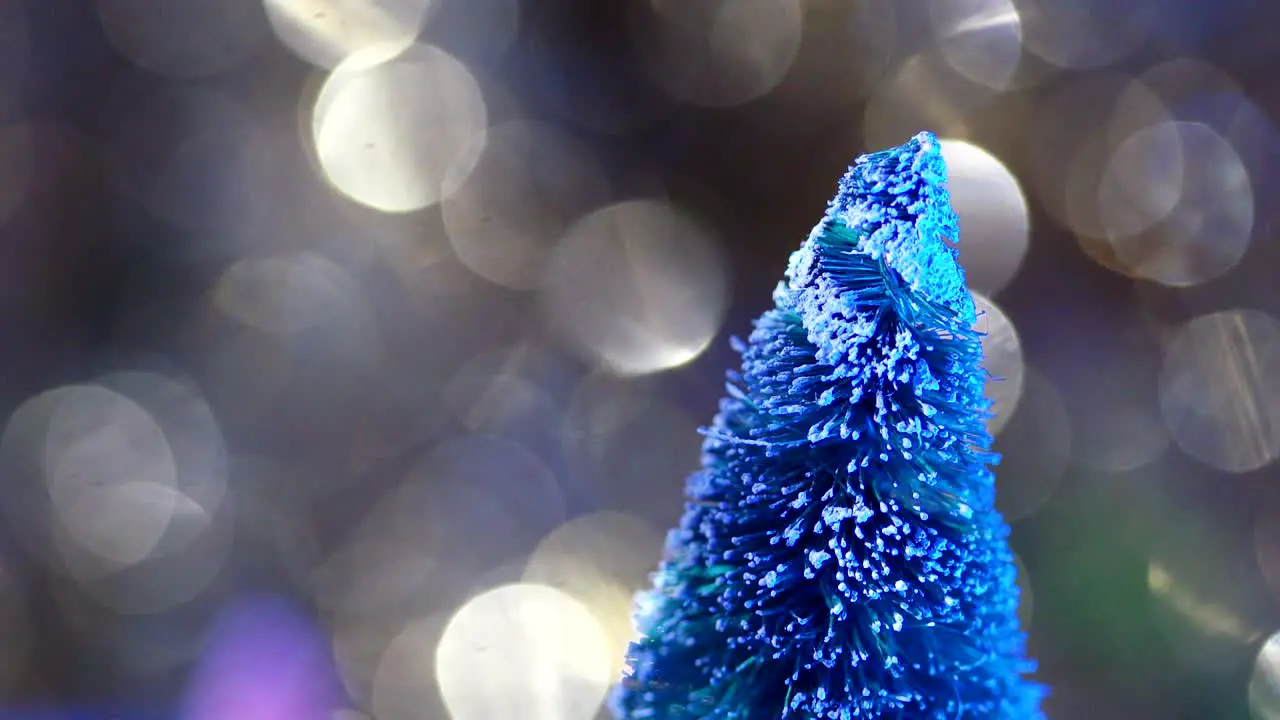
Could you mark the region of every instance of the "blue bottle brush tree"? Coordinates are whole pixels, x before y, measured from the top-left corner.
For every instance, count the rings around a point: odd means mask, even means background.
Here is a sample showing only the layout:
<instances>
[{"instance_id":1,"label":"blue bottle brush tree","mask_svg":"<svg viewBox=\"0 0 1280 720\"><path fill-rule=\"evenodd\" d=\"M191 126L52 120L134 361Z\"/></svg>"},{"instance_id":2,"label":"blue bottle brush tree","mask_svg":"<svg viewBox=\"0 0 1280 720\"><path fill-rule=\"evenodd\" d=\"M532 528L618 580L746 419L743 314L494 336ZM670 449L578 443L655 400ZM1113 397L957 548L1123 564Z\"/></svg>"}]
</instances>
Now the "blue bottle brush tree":
<instances>
[{"instance_id":1,"label":"blue bottle brush tree","mask_svg":"<svg viewBox=\"0 0 1280 720\"><path fill-rule=\"evenodd\" d=\"M706 435L701 469L689 479L685 516L670 536L652 588L638 599L640 638L629 649L629 670L610 701L615 715L623 720L776 720L780 718L1041 719L1042 687L1024 677L1034 669L1017 616L1019 594L1006 523L995 509L980 337L973 328L975 309L953 246L959 231L946 186L946 169L936 137L923 132L900 147L860 157L845 175L824 217L793 256L769 311L757 320L747 343L736 343L743 369L729 374L727 396Z\"/></svg>"}]
</instances>

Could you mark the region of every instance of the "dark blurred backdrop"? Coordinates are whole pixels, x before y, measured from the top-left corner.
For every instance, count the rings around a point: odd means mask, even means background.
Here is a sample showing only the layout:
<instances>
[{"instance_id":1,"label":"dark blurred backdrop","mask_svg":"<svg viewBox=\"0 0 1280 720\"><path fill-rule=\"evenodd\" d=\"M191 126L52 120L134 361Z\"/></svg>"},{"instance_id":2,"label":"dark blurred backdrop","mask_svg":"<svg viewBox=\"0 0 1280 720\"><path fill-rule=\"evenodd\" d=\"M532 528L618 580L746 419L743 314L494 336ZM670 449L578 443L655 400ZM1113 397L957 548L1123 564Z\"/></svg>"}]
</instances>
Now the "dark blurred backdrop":
<instances>
[{"instance_id":1,"label":"dark blurred backdrop","mask_svg":"<svg viewBox=\"0 0 1280 720\"><path fill-rule=\"evenodd\" d=\"M943 138L970 282L984 313L1001 508L1013 525L1029 631L1054 720L1280 717L1280 423L1280 335L1275 198L1280 187L1280 4L1251 0L0 0L0 494L0 718L182 718L186 720L592 720L622 666L631 594L654 567L730 365L729 335L745 335L851 159L928 129Z\"/></svg>"}]
</instances>

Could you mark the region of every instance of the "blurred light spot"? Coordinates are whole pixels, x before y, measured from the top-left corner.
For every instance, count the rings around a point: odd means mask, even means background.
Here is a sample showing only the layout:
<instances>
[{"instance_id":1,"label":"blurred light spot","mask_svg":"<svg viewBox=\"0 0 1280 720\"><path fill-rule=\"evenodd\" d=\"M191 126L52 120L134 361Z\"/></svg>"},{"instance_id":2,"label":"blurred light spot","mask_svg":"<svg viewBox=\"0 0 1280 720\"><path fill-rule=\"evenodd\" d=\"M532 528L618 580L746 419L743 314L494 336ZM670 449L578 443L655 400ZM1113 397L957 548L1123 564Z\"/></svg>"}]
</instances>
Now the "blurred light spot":
<instances>
[{"instance_id":1,"label":"blurred light spot","mask_svg":"<svg viewBox=\"0 0 1280 720\"><path fill-rule=\"evenodd\" d=\"M549 586L566 592L586 604L608 633L614 653L613 675L618 675L623 667L626 648L635 637L632 615L632 599L637 590L647 585L647 579L661 557L664 539L663 534L641 520L622 513L607 511L579 517L561 526L542 540L527 564L523 578L525 582Z\"/></svg>"},{"instance_id":2,"label":"blurred light spot","mask_svg":"<svg viewBox=\"0 0 1280 720\"><path fill-rule=\"evenodd\" d=\"M408 243L405 226L422 225L421 219L414 216L390 215L352 203L346 197L332 191L323 178L323 172L309 148L304 148L305 162L294 161L281 168L278 198L259 241L240 250L241 256L283 254L304 250L314 252L356 272L366 271L378 265L383 246ZM315 95L313 91L308 98L300 98L300 107L313 107ZM280 141L290 143L297 141L282 131ZM431 237L414 238L426 247ZM313 87L319 88L319 80Z\"/></svg>"},{"instance_id":3,"label":"blurred light spot","mask_svg":"<svg viewBox=\"0 0 1280 720\"><path fill-rule=\"evenodd\" d=\"M1063 221L1074 231L1099 238L1106 238L1106 227L1102 220L1098 206L1098 187L1102 185L1109 161L1125 141L1145 128L1168 121L1168 110L1159 97L1139 80L1120 74L1101 73L1083 76L1066 84L1054 97L1051 105L1041 107L1037 117L1042 123L1054 118L1059 121L1051 132L1057 142L1037 148L1037 157L1045 171L1062 173L1064 161L1068 167L1064 193L1054 205L1063 211ZM1061 118L1071 118L1072 122L1060 122Z\"/></svg>"},{"instance_id":4,"label":"blurred light spot","mask_svg":"<svg viewBox=\"0 0 1280 720\"><path fill-rule=\"evenodd\" d=\"M1179 123L1163 122L1140 129L1124 140L1111 156L1106 164L1098 191L1100 220L1110 237L1129 237L1144 231L1167 217L1177 204L1184 177L1183 147L1179 131Z\"/></svg>"},{"instance_id":5,"label":"blurred light spot","mask_svg":"<svg viewBox=\"0 0 1280 720\"><path fill-rule=\"evenodd\" d=\"M303 251L282 256L244 259L230 266L220 278L212 298L215 306L242 325L263 330L288 346L289 353L285 399L293 412L323 411L325 405L339 399L343 390L357 391L359 382L380 371L384 357L384 338L378 318L363 289L348 270L317 254ZM345 383L335 383L337 377L347 378Z\"/></svg>"},{"instance_id":6,"label":"blurred light spot","mask_svg":"<svg viewBox=\"0 0 1280 720\"><path fill-rule=\"evenodd\" d=\"M1173 107L1179 117L1211 127L1230 143L1236 154L1248 169L1253 180L1255 197L1274 184L1270 162L1273 150L1280 142L1280 134L1270 116L1260 107L1240 91L1197 95Z\"/></svg>"},{"instance_id":7,"label":"blurred light spot","mask_svg":"<svg viewBox=\"0 0 1280 720\"><path fill-rule=\"evenodd\" d=\"M436 646L446 618L435 614L427 615L420 606L363 616L336 615L327 622L333 637L334 657L351 704L365 709L379 720L415 720L426 717L445 717L434 683L430 649Z\"/></svg>"},{"instance_id":8,"label":"blurred light spot","mask_svg":"<svg viewBox=\"0 0 1280 720\"><path fill-rule=\"evenodd\" d=\"M442 614L409 621L401 624L384 644L384 648L375 660L369 701L366 705L377 720L411 720L448 718L452 715L446 708L448 702L442 701L438 683L440 658L435 651L439 646L449 618ZM471 682L482 682L477 678Z\"/></svg>"},{"instance_id":9,"label":"blurred light spot","mask_svg":"<svg viewBox=\"0 0 1280 720\"><path fill-rule=\"evenodd\" d=\"M1166 104L1175 109L1200 96L1226 94L1239 94L1241 89L1238 83L1222 70L1203 59L1191 57L1180 57L1157 64L1145 70L1140 77L1143 84L1158 94ZM1191 119L1178 116L1183 120Z\"/></svg>"},{"instance_id":10,"label":"blurred light spot","mask_svg":"<svg viewBox=\"0 0 1280 720\"><path fill-rule=\"evenodd\" d=\"M1104 221L1111 220L1108 230L1118 260L1129 267L1135 275L1168 285L1183 286L1198 284L1223 275L1240 261L1247 249L1254 222L1254 198L1249 174L1233 147L1212 129L1199 123L1173 122L1139 133L1116 154L1099 190ZM1127 177L1127 181L1109 182L1113 177Z\"/></svg>"},{"instance_id":11,"label":"blurred light spot","mask_svg":"<svg viewBox=\"0 0 1280 720\"><path fill-rule=\"evenodd\" d=\"M75 394L80 386L66 386L47 391L27 399L16 408L8 420L0 444L0 456L6 481L5 503L0 503L0 512L4 513L8 526L29 555L49 569L59 569L60 558L52 538L52 513L51 500L45 480L45 447L51 420L64 399ZM141 411L135 407L130 415L136 418Z\"/></svg>"},{"instance_id":12,"label":"blurred light spot","mask_svg":"<svg viewBox=\"0 0 1280 720\"><path fill-rule=\"evenodd\" d=\"M177 504L176 465L163 431L146 411L125 396L99 386L73 386L50 417L45 443L45 482L58 521L78 544L112 563L127 566L144 559L161 539Z\"/></svg>"},{"instance_id":13,"label":"blurred light spot","mask_svg":"<svg viewBox=\"0 0 1280 720\"><path fill-rule=\"evenodd\" d=\"M112 373L98 378L97 383L127 397L146 410L163 431L175 464L178 490L207 514L211 514L219 508L227 489L228 462L221 432L217 421L199 389L190 383L169 378L154 372L128 371ZM165 543L166 551L177 549Z\"/></svg>"},{"instance_id":14,"label":"blurred light spot","mask_svg":"<svg viewBox=\"0 0 1280 720\"><path fill-rule=\"evenodd\" d=\"M112 97L109 107L118 108L112 140L109 178L119 192L143 205L149 212L184 229L210 234L215 241L230 245L252 235L269 210L276 194L274 180L276 147L249 110L229 98L192 85L171 85L139 97L135 92ZM157 128L168 128L169 132L158 132Z\"/></svg>"},{"instance_id":15,"label":"blurred light spot","mask_svg":"<svg viewBox=\"0 0 1280 720\"><path fill-rule=\"evenodd\" d=\"M653 200L632 200L601 209L576 222L554 250L543 285L543 298L552 320L567 337L620 375L635 375L667 370L687 363L704 351L719 328L727 303L727 271L718 244L701 227L669 205Z\"/></svg>"},{"instance_id":16,"label":"blurred light spot","mask_svg":"<svg viewBox=\"0 0 1280 720\"><path fill-rule=\"evenodd\" d=\"M960 75L936 52L916 54L899 64L887 80L879 84L867 102L863 125L863 145L869 148L889 147L903 143L922 128L928 128L940 137L963 138L969 135L968 115L995 95L994 91Z\"/></svg>"},{"instance_id":17,"label":"blurred light spot","mask_svg":"<svg viewBox=\"0 0 1280 720\"><path fill-rule=\"evenodd\" d=\"M258 0L200 0L172 3L167 0L96 0L97 13L108 40L116 51L135 64L162 76L185 79L213 75L233 68L258 49L266 37L266 30Z\"/></svg>"},{"instance_id":18,"label":"blurred light spot","mask_svg":"<svg viewBox=\"0 0 1280 720\"><path fill-rule=\"evenodd\" d=\"M1018 181L1001 161L981 148L963 141L943 140L942 147L948 170L950 191L952 203L960 219L962 234L958 245L967 280L971 288L987 295L993 295L1005 287L1019 270L1027 251L1029 239L1029 222L1027 205Z\"/></svg>"},{"instance_id":19,"label":"blurred light spot","mask_svg":"<svg viewBox=\"0 0 1280 720\"><path fill-rule=\"evenodd\" d=\"M1168 508L1161 519L1160 534L1153 543L1147 578L1155 612L1154 618L1181 661L1198 669L1223 669L1237 658L1244 645L1254 642L1262 634L1264 625L1274 614L1274 602L1261 580L1256 564L1243 544L1250 541L1247 531L1241 534L1231 517L1217 513L1212 506Z\"/></svg>"},{"instance_id":20,"label":"blurred light spot","mask_svg":"<svg viewBox=\"0 0 1280 720\"><path fill-rule=\"evenodd\" d=\"M123 372L105 376L94 385L67 386L30 399L13 415L0 448L8 479L6 511L20 541L50 570L70 577L96 602L121 614L151 614L172 608L198 595L214 579L230 547L233 512L226 504L226 460L219 428L197 389L153 372Z\"/></svg>"},{"instance_id":21,"label":"blurred light spot","mask_svg":"<svg viewBox=\"0 0 1280 720\"><path fill-rule=\"evenodd\" d=\"M331 69L353 54L379 46L398 52L409 48L418 36L433 4L433 0L263 0L267 16L279 40L301 58L319 67Z\"/></svg>"},{"instance_id":22,"label":"blurred light spot","mask_svg":"<svg viewBox=\"0 0 1280 720\"><path fill-rule=\"evenodd\" d=\"M392 536L378 536L366 521L359 533L340 547L316 568L312 576L313 595L322 608L348 616L372 615L392 609L412 599L426 586L435 562L434 548L418 546Z\"/></svg>"},{"instance_id":23,"label":"blurred light spot","mask_svg":"<svg viewBox=\"0 0 1280 720\"><path fill-rule=\"evenodd\" d=\"M380 219L390 221L399 220L411 226L394 228L377 244L381 268L391 273L408 311L418 317L419 322L453 324L460 308L471 307L476 295L487 289L486 283L460 263L450 249L442 218L436 213L417 213L409 215L381 215Z\"/></svg>"},{"instance_id":24,"label":"blurred light spot","mask_svg":"<svg viewBox=\"0 0 1280 720\"><path fill-rule=\"evenodd\" d=\"M800 46L804 16L800 0L651 0L652 12L633 12L633 30L636 43L641 49L651 79L674 97L697 105L712 106L730 106L742 104L767 94L781 82L794 61Z\"/></svg>"},{"instance_id":25,"label":"blurred light spot","mask_svg":"<svg viewBox=\"0 0 1280 720\"><path fill-rule=\"evenodd\" d=\"M1079 69L1098 68L1118 61L1132 53L1146 38L1158 13L1158 5L1150 0L1130 0L1123 2L1108 0L1014 0L1023 25L1023 43L1026 49L1047 61L1062 68Z\"/></svg>"},{"instance_id":26,"label":"blurred light spot","mask_svg":"<svg viewBox=\"0 0 1280 720\"><path fill-rule=\"evenodd\" d=\"M531 377L533 366L548 359L540 350L527 344L479 355L463 365L443 390L439 410L446 423L459 425L472 432L482 431L527 440L529 435L538 434L559 422L560 410L555 400Z\"/></svg>"},{"instance_id":27,"label":"blurred light spot","mask_svg":"<svg viewBox=\"0 0 1280 720\"><path fill-rule=\"evenodd\" d=\"M978 313L975 328L982 333L983 365L988 374L983 394L993 402L989 410L992 416L987 422L988 432L995 436L1002 430L1016 409L1023 389L1024 365L1021 343L1015 326L999 307L984 297L975 293L974 300Z\"/></svg>"},{"instance_id":28,"label":"blurred light spot","mask_svg":"<svg viewBox=\"0 0 1280 720\"><path fill-rule=\"evenodd\" d=\"M485 101L476 79L460 62L440 49L426 45L415 45L394 56L385 45L352 56L331 73L320 91L313 114L312 135L320 165L334 187L354 201L385 212L409 212L437 204L464 183L477 164L486 140L487 122Z\"/></svg>"},{"instance_id":29,"label":"blurred light spot","mask_svg":"<svg viewBox=\"0 0 1280 720\"><path fill-rule=\"evenodd\" d=\"M326 642L318 627L283 600L272 597L254 597L236 601L219 615L206 641L206 648L196 668L182 703L181 720L223 720L230 718L261 720L289 720L326 717L341 700L341 691Z\"/></svg>"},{"instance_id":30,"label":"blurred light spot","mask_svg":"<svg viewBox=\"0 0 1280 720\"><path fill-rule=\"evenodd\" d=\"M1070 77L1038 102L1030 121L1036 132L1027 134L1028 185L1039 198L1044 209L1056 220L1074 232L1083 249L1092 259L1115 271L1128 272L1115 257L1099 214L1098 192L1106 166L1118 146L1135 132L1149 125L1168 120L1167 110L1154 92L1132 78L1113 73L1094 73Z\"/></svg>"},{"instance_id":31,"label":"blurred light spot","mask_svg":"<svg viewBox=\"0 0 1280 720\"><path fill-rule=\"evenodd\" d=\"M1250 472L1271 463L1280 453L1280 322L1258 310L1231 310L1197 317L1180 329L1168 346L1159 379L1160 409L1175 441L1188 454L1206 464L1228 472Z\"/></svg>"},{"instance_id":32,"label":"blurred light spot","mask_svg":"<svg viewBox=\"0 0 1280 720\"><path fill-rule=\"evenodd\" d=\"M496 431L531 414L541 421L554 420L556 414L553 402L547 394L531 382L516 375L500 374L484 378L473 376L459 376L445 391L445 400L450 409L458 413L453 417L471 431L485 430Z\"/></svg>"},{"instance_id":33,"label":"blurred light spot","mask_svg":"<svg viewBox=\"0 0 1280 720\"><path fill-rule=\"evenodd\" d=\"M159 556L161 538L168 536L179 549L187 547L210 527L210 517L201 506L175 488L144 482L124 482L113 486L110 494L95 492L95 496L80 495L69 509L56 508L61 524L55 529L56 539L68 565L80 580L90 580L142 562L146 558ZM165 520L165 525L156 532L121 532L121 528L147 528ZM80 556L87 553L96 556L89 562L83 562ZM133 548L129 545L142 546L142 538L146 538L146 547ZM128 548L130 556L123 556L122 546ZM97 545L89 544L94 539L102 541Z\"/></svg>"},{"instance_id":34,"label":"blurred light spot","mask_svg":"<svg viewBox=\"0 0 1280 720\"><path fill-rule=\"evenodd\" d=\"M344 269L326 258L307 250L283 256L242 259L231 265L220 277L215 290L214 303L222 312L246 326L259 329L275 336L286 338L323 324L341 313L354 300L351 296L356 290L354 282Z\"/></svg>"},{"instance_id":35,"label":"blurred light spot","mask_svg":"<svg viewBox=\"0 0 1280 720\"><path fill-rule=\"evenodd\" d=\"M1257 633L1244 625L1244 621L1230 610L1179 585L1169 568L1153 559L1148 568L1148 587L1153 596L1173 614L1177 616L1199 634L1216 640L1240 644L1250 641ZM1182 648L1184 659L1191 655L1207 660L1204 646L1199 644L1194 648ZM1179 638L1181 646L1186 640Z\"/></svg>"},{"instance_id":36,"label":"blurred light spot","mask_svg":"<svg viewBox=\"0 0 1280 720\"><path fill-rule=\"evenodd\" d=\"M1197 58L1179 58L1156 65L1141 75L1142 84L1161 97L1175 119L1188 122L1199 122L1211 128L1230 144L1249 172L1253 182L1255 197L1264 193L1269 180L1272 149L1277 145L1277 130L1271 118L1246 95L1238 82L1217 67ZM1266 213L1265 208L1258 208L1260 213Z\"/></svg>"},{"instance_id":37,"label":"blurred light spot","mask_svg":"<svg viewBox=\"0 0 1280 720\"><path fill-rule=\"evenodd\" d=\"M327 629L332 636L334 661L337 666L345 690L353 703L362 707L370 707L377 665L390 642L404 626L404 620L396 617L394 626L375 617L372 621L361 618L334 616L322 609Z\"/></svg>"},{"instance_id":38,"label":"blurred light spot","mask_svg":"<svg viewBox=\"0 0 1280 720\"><path fill-rule=\"evenodd\" d=\"M1008 521L1017 521L1035 514L1052 498L1063 478L1071 452L1072 439L1070 422L1061 395L1052 383L1030 367L1025 367L1022 397L1010 422L997 439L994 447L1003 457L995 470L997 487L997 507Z\"/></svg>"},{"instance_id":39,"label":"blurred light spot","mask_svg":"<svg viewBox=\"0 0 1280 720\"><path fill-rule=\"evenodd\" d=\"M490 128L486 148L469 180L442 203L443 220L457 257L475 273L495 283L518 289L536 288L552 246L574 219L602 204L609 194L605 172L583 146L551 126L518 121Z\"/></svg>"},{"instance_id":40,"label":"blurred light spot","mask_svg":"<svg viewBox=\"0 0 1280 720\"><path fill-rule=\"evenodd\" d=\"M1251 718L1255 720L1280 720L1280 633L1273 633L1259 649L1248 686L1248 702Z\"/></svg>"},{"instance_id":41,"label":"blurred light spot","mask_svg":"<svg viewBox=\"0 0 1280 720\"><path fill-rule=\"evenodd\" d=\"M209 514L185 495L177 495L169 532L159 548L141 561L105 575L101 575L101 561L80 545L67 542L64 533L55 530L54 542L69 573L96 602L122 615L153 615L169 611L191 601L210 588L227 560L234 537L236 508L234 502L224 502L217 512ZM168 537L176 538L168 548Z\"/></svg>"},{"instance_id":42,"label":"blurred light spot","mask_svg":"<svg viewBox=\"0 0 1280 720\"><path fill-rule=\"evenodd\" d=\"M1149 71L1137 76L1122 74L1102 73L1095 76L1095 85L1102 96L1094 100L1097 106L1089 108L1090 112L1105 116L1105 145L1108 155L1106 159L1137 133L1179 119L1173 112L1174 108L1173 97L1166 93L1167 89L1149 83L1154 77Z\"/></svg>"},{"instance_id":43,"label":"blurred light spot","mask_svg":"<svg viewBox=\"0 0 1280 720\"><path fill-rule=\"evenodd\" d=\"M954 69L972 81L997 90L1008 88L1018 67L1021 51L1021 22L1017 9L1011 0L931 0L930 15L934 32L938 38L940 51Z\"/></svg>"},{"instance_id":44,"label":"blurred light spot","mask_svg":"<svg viewBox=\"0 0 1280 720\"><path fill-rule=\"evenodd\" d=\"M447 626L436 650L436 675L440 690L453 720L480 720L519 717L531 720L589 720L594 717L610 684L614 655L608 635L585 605L558 590L538 585L518 584L500 587L474 597L459 609Z\"/></svg>"}]
</instances>

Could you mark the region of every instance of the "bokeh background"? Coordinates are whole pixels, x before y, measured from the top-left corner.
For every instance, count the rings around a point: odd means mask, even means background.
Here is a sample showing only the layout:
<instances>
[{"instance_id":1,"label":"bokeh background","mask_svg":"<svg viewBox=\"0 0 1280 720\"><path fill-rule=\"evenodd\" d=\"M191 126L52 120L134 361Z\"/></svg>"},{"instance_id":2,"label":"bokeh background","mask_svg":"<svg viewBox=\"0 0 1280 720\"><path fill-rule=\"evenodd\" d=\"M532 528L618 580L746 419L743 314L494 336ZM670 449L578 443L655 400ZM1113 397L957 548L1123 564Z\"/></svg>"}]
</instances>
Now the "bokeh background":
<instances>
[{"instance_id":1,"label":"bokeh background","mask_svg":"<svg viewBox=\"0 0 1280 720\"><path fill-rule=\"evenodd\" d=\"M180 718L184 720L592 720L622 666L631 596L655 565L731 363L728 337L745 334L851 158L930 129L944 139L970 280L982 308L996 413L1000 507L1013 524L1031 640L1053 720L1280 718L1280 443L1280 332L1276 229L1280 183L1280 4L1259 0L0 0L0 718Z\"/></svg>"}]
</instances>

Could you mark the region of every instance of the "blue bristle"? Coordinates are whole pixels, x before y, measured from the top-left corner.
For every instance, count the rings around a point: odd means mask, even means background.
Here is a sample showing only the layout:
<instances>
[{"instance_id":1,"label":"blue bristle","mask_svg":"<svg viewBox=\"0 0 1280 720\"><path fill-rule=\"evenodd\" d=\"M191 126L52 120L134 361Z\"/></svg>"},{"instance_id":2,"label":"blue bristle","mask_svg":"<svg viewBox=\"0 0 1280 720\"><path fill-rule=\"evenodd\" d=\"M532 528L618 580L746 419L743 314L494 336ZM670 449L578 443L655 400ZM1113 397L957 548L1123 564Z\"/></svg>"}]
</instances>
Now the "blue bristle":
<instances>
[{"instance_id":1,"label":"blue bristle","mask_svg":"<svg viewBox=\"0 0 1280 720\"><path fill-rule=\"evenodd\" d=\"M953 245L959 230L946 187L946 170L937 139L924 132L900 147L861 157L850 167L824 217L793 257L774 297L776 307L758 319L742 353L742 371L729 377L732 390L705 436L702 471L690 479L685 517L673 535L637 621L642 637L629 648L630 669L610 700L615 715L622 720L777 720L781 718L1038 720L1045 689L1024 676L1034 670L1016 614L1019 596L1007 525L996 511L979 336L972 330L975 312Z\"/></svg>"}]
</instances>

